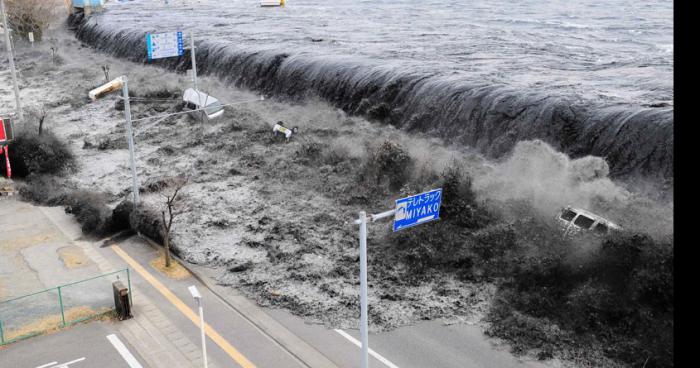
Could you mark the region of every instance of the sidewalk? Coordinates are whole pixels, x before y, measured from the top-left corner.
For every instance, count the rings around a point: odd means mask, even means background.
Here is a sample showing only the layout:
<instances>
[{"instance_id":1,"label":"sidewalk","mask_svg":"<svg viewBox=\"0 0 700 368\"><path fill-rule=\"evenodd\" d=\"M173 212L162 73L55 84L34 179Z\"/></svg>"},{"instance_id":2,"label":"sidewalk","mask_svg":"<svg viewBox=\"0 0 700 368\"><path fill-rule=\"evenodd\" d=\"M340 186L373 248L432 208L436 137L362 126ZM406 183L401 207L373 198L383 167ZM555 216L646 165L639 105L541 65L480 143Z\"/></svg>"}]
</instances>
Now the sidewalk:
<instances>
[{"instance_id":1,"label":"sidewalk","mask_svg":"<svg viewBox=\"0 0 700 368\"><path fill-rule=\"evenodd\" d=\"M79 226L59 208L42 208L41 212L47 217L93 261L102 272L128 267L131 271L131 285L134 319L118 322L123 326L120 331L152 367L177 367L202 366L199 320L195 303L188 291L189 285L196 285L203 297L205 309L205 328L207 339L208 367L251 367L300 368L305 367L338 368L331 360L299 338L243 297L225 300L211 289L212 284L189 271L184 279L172 279L148 264L160 255L160 250L152 248L148 242L137 236L132 236L104 247L99 243L82 242ZM150 342L147 347L138 346L141 340Z\"/></svg>"},{"instance_id":2,"label":"sidewalk","mask_svg":"<svg viewBox=\"0 0 700 368\"><path fill-rule=\"evenodd\" d=\"M136 287L132 285L131 291L133 299L132 312L134 318L120 322L120 331L152 368L175 368L202 367L202 360L201 347L196 345L187 338L182 333L149 298ZM73 218L65 214L61 207L38 207L41 212L95 263L99 269L101 273L111 272L117 269L99 253L90 242L82 241L82 233L78 225ZM213 363L208 363L209 367L219 368Z\"/></svg>"},{"instance_id":3,"label":"sidewalk","mask_svg":"<svg viewBox=\"0 0 700 368\"><path fill-rule=\"evenodd\" d=\"M117 268L100 255L91 243L81 240L83 236L78 224L60 207L40 207L5 197L0 203L0 224L3 230L0 236L0 299L5 300L11 297L42 290L62 283L75 281L125 268ZM137 351L151 368L185 368L202 366L201 347L188 339L155 304L138 289L132 286L133 310L134 318L116 323L119 331ZM72 262L77 266L68 268L68 262ZM218 368L215 363L210 362L208 366Z\"/></svg>"}]
</instances>

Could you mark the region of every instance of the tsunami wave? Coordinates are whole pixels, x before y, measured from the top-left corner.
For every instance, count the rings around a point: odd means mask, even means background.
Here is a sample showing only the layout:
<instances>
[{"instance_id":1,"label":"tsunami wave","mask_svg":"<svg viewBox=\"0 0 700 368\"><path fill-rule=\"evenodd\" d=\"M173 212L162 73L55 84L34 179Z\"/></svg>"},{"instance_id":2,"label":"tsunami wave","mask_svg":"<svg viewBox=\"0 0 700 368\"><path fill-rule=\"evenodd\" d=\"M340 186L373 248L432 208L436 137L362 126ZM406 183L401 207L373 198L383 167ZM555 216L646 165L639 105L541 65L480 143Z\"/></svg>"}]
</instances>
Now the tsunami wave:
<instances>
[{"instance_id":1,"label":"tsunami wave","mask_svg":"<svg viewBox=\"0 0 700 368\"><path fill-rule=\"evenodd\" d=\"M491 158L501 158L521 140L540 139L573 158L590 155L602 157L610 164L610 176L621 180L642 178L666 186L673 181L673 106L642 106L618 103L607 103L553 93L549 95L536 91L518 90L502 84L471 82L443 75L405 71L368 60L349 59L340 55L335 56L273 51L250 51L229 43L201 41L197 43L197 67L200 74L214 75L228 83L274 96L295 99L317 96L350 114L358 115L411 132L418 132L442 138L448 143L471 146ZM110 54L137 62L154 64L181 72L188 70L191 64L188 52L184 57L147 61L145 31L127 28L115 29L79 14L68 19L81 41Z\"/></svg>"}]
</instances>

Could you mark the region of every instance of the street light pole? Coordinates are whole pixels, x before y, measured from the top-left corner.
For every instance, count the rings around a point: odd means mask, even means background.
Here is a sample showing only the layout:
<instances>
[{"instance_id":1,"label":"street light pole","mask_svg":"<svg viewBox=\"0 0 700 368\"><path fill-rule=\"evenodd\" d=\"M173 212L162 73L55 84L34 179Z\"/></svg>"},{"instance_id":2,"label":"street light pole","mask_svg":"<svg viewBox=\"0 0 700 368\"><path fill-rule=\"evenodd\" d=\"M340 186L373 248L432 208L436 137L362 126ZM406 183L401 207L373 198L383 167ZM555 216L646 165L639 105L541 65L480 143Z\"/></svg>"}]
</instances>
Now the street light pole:
<instances>
[{"instance_id":1,"label":"street light pole","mask_svg":"<svg viewBox=\"0 0 700 368\"><path fill-rule=\"evenodd\" d=\"M196 286L192 285L188 289L193 297L197 302L199 311L200 323L200 328L202 349L203 359L204 368L208 367L206 347L205 340L206 342L205 335L205 331L203 313L203 309L201 301L202 297L198 290L197 290Z\"/></svg>"},{"instance_id":2,"label":"street light pole","mask_svg":"<svg viewBox=\"0 0 700 368\"><path fill-rule=\"evenodd\" d=\"M0 0L0 11L2 14L5 37L6 46L8 54L8 58L12 76L14 88L14 92L16 101L16 108L18 117L20 121L24 121L23 115L23 111L21 106L20 95L15 66L12 46L10 36L10 29L8 25L6 13L5 8L4 0Z\"/></svg>"},{"instance_id":3,"label":"street light pole","mask_svg":"<svg viewBox=\"0 0 700 368\"><path fill-rule=\"evenodd\" d=\"M353 222L359 226L360 254L360 305L361 309L360 324L361 350L361 368L368 368L368 300L367 269L367 224L368 220L372 222L395 215L396 210L390 210L377 214L373 214L368 217L365 211L360 211L358 219Z\"/></svg>"},{"instance_id":4,"label":"street light pole","mask_svg":"<svg viewBox=\"0 0 700 368\"><path fill-rule=\"evenodd\" d=\"M134 205L138 206L140 198L135 164L134 149L130 104L128 89L128 79L125 75L121 77L122 83L125 116L127 128L127 138L130 155L130 163L132 174L132 186Z\"/></svg>"},{"instance_id":5,"label":"street light pole","mask_svg":"<svg viewBox=\"0 0 700 368\"><path fill-rule=\"evenodd\" d=\"M361 307L360 330L362 346L361 347L362 352L361 359L361 368L368 368L368 316L367 293L367 246L366 242L367 234L367 217L365 211L359 211L359 223L360 227L359 231L360 243L360 301Z\"/></svg>"},{"instance_id":6,"label":"street light pole","mask_svg":"<svg viewBox=\"0 0 700 368\"><path fill-rule=\"evenodd\" d=\"M131 116L130 105L130 101L128 89L128 79L126 75L123 75L103 85L92 90L88 94L89 98L93 101L106 94L116 91L121 87L123 94L125 119L126 121L127 135L127 139L130 156L130 163L132 175L132 188L134 205L138 205L140 200L139 195L139 191L137 175L135 164L135 158Z\"/></svg>"}]
</instances>

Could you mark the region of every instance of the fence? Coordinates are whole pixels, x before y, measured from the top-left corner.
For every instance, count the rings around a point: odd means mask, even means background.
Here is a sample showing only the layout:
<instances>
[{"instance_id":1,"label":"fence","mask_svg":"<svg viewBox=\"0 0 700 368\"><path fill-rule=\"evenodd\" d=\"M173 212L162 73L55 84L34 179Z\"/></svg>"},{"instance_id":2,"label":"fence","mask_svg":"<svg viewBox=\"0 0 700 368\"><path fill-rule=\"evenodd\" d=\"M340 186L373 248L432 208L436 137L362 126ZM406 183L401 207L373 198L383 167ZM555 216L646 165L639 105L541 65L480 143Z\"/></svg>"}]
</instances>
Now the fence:
<instances>
[{"instance_id":1,"label":"fence","mask_svg":"<svg viewBox=\"0 0 700 368\"><path fill-rule=\"evenodd\" d=\"M91 278L59 286L34 293L17 297L0 302L0 346L52 331L99 316L112 312L114 308L114 300L112 283L118 280L127 282L127 287L131 290L130 276L129 269L127 268Z\"/></svg>"}]
</instances>

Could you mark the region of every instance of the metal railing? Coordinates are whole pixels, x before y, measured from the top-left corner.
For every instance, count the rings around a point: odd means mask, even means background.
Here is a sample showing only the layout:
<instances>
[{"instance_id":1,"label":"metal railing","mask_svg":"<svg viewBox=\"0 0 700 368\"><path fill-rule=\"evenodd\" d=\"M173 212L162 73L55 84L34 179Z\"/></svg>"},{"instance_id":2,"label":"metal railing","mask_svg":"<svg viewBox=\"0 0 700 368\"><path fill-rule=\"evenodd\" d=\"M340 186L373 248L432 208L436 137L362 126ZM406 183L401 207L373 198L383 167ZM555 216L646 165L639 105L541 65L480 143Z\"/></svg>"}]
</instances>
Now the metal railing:
<instances>
[{"instance_id":1,"label":"metal railing","mask_svg":"<svg viewBox=\"0 0 700 368\"><path fill-rule=\"evenodd\" d=\"M65 284L33 293L0 301L0 346L4 345L59 329L113 312L115 307L112 283L118 280L124 280L120 276L126 278L129 290L131 290L130 273L129 268L74 282Z\"/></svg>"}]
</instances>

